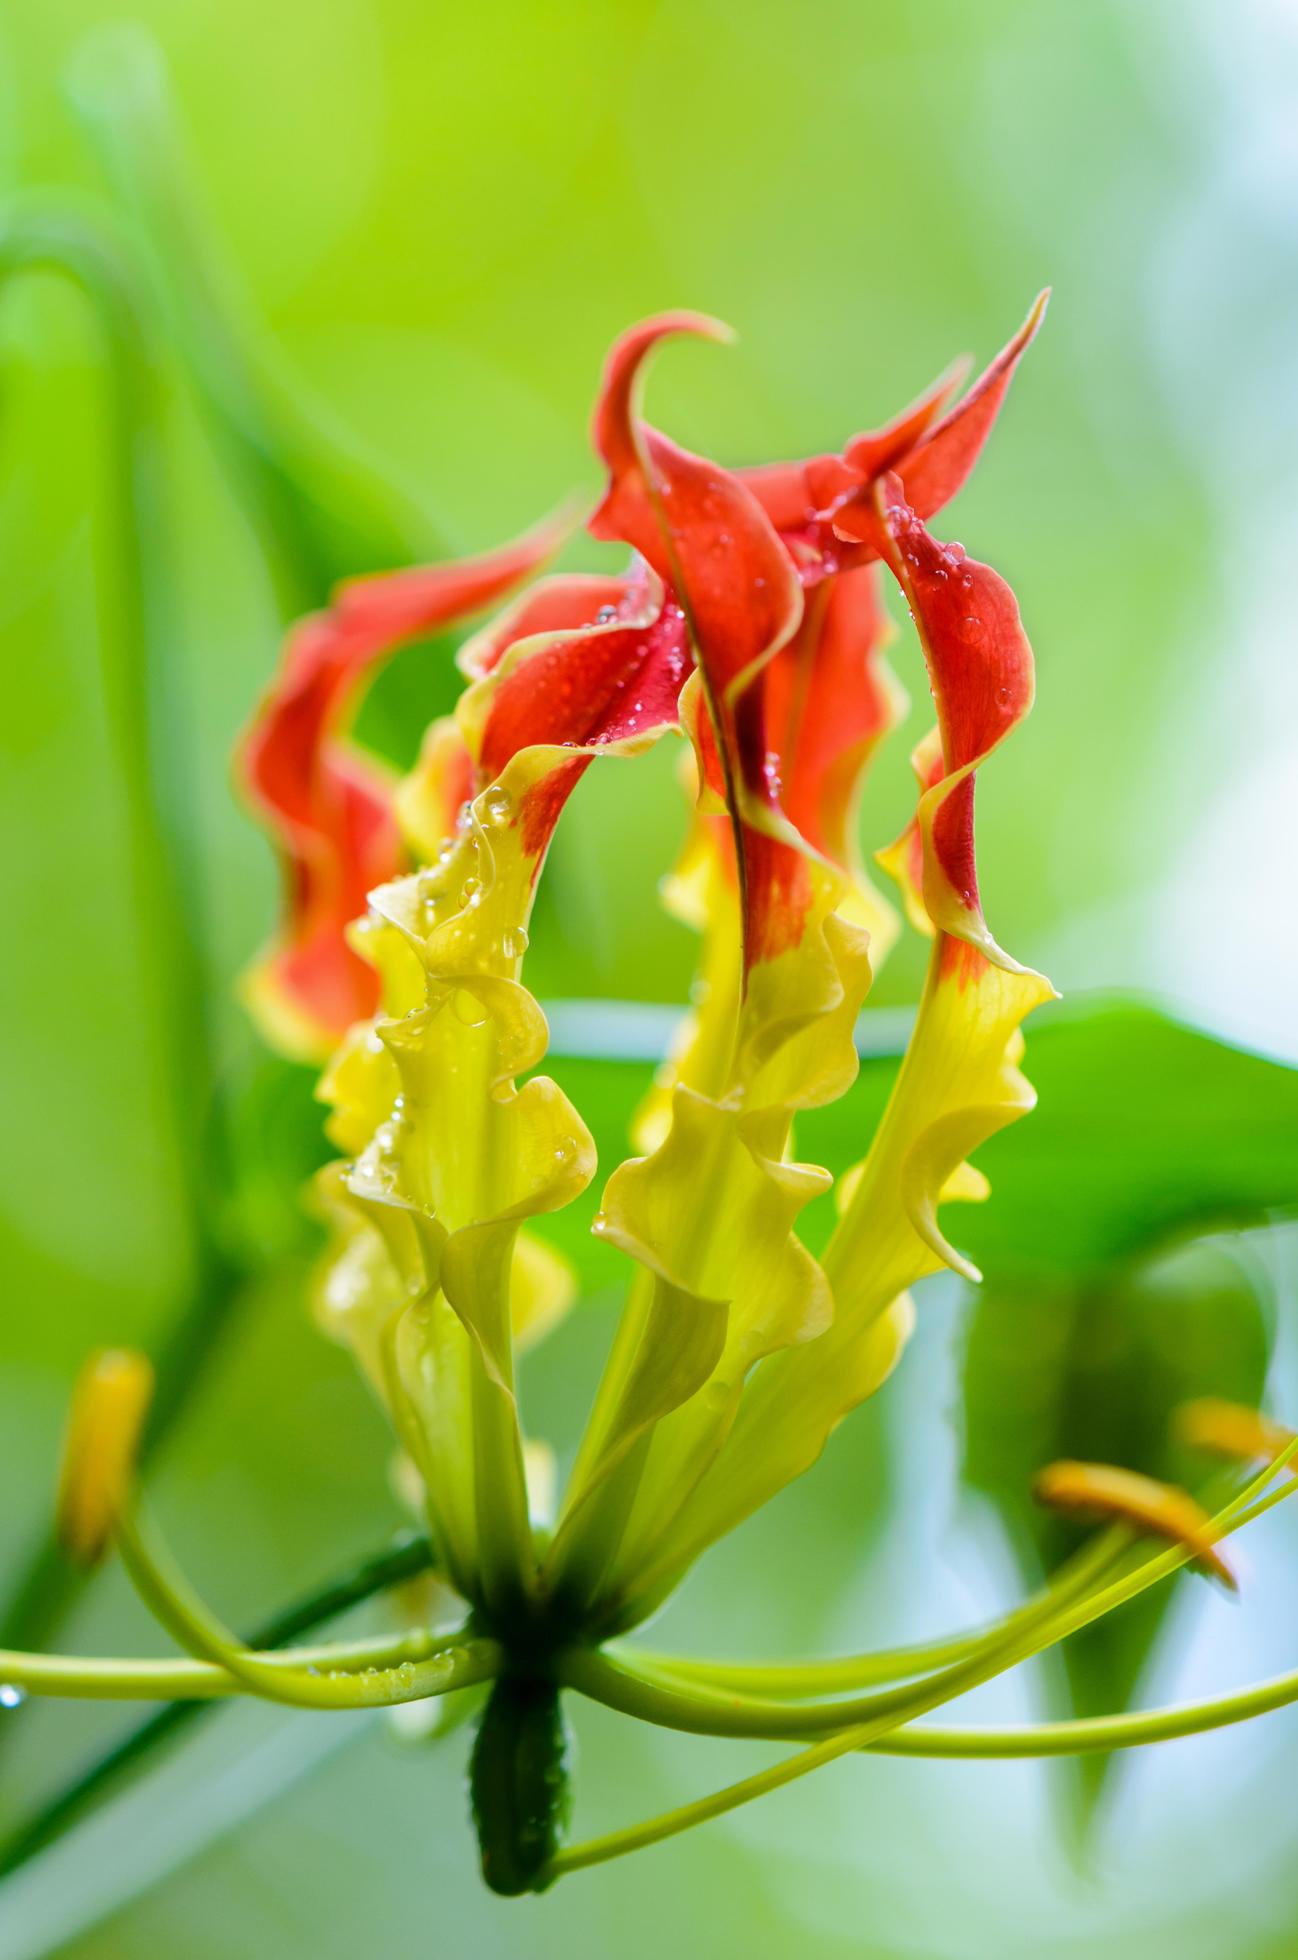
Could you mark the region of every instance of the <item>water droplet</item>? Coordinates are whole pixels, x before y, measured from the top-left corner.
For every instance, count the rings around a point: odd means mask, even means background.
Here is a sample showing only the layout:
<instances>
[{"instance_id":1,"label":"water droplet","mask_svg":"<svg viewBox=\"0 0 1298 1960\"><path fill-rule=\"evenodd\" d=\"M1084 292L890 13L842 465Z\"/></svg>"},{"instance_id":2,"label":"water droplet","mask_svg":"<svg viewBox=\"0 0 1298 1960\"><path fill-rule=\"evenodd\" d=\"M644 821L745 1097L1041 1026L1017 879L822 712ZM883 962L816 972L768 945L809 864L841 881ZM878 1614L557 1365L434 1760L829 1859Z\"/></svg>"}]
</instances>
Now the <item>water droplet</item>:
<instances>
[{"instance_id":1,"label":"water droplet","mask_svg":"<svg viewBox=\"0 0 1298 1960\"><path fill-rule=\"evenodd\" d=\"M984 630L983 623L980 617L976 615L965 615L960 622L963 635L966 639L977 641L984 637Z\"/></svg>"},{"instance_id":2,"label":"water droplet","mask_svg":"<svg viewBox=\"0 0 1298 1960\"><path fill-rule=\"evenodd\" d=\"M600 607L596 616L596 625L605 625L617 619L617 608L613 605L605 605Z\"/></svg>"},{"instance_id":3,"label":"water droplet","mask_svg":"<svg viewBox=\"0 0 1298 1960\"><path fill-rule=\"evenodd\" d=\"M470 906L481 891L480 881L472 876L465 879L460 892L460 906Z\"/></svg>"},{"instance_id":4,"label":"water droplet","mask_svg":"<svg viewBox=\"0 0 1298 1960\"><path fill-rule=\"evenodd\" d=\"M1012 699L1011 689L1006 685L1002 685L997 688L995 697L998 705L1002 707L1008 707Z\"/></svg>"},{"instance_id":5,"label":"water droplet","mask_svg":"<svg viewBox=\"0 0 1298 1960\"><path fill-rule=\"evenodd\" d=\"M526 929L520 926L514 929L504 931L501 942L501 950L504 957L511 960L521 958L528 949L529 937Z\"/></svg>"},{"instance_id":6,"label":"water droplet","mask_svg":"<svg viewBox=\"0 0 1298 1960\"><path fill-rule=\"evenodd\" d=\"M8 1709L14 1709L22 1705L26 1698L26 1691L21 1687L13 1683L0 1683L0 1707Z\"/></svg>"},{"instance_id":7,"label":"water droplet","mask_svg":"<svg viewBox=\"0 0 1298 1960\"><path fill-rule=\"evenodd\" d=\"M500 825L509 821L513 812L513 802L510 792L503 784L495 783L485 791L482 800L484 812L488 820L494 824Z\"/></svg>"},{"instance_id":8,"label":"water droplet","mask_svg":"<svg viewBox=\"0 0 1298 1960\"><path fill-rule=\"evenodd\" d=\"M454 1012L462 1024L470 1028L482 1027L488 1017L487 1010L477 996L462 988L456 991L453 1001Z\"/></svg>"}]
</instances>

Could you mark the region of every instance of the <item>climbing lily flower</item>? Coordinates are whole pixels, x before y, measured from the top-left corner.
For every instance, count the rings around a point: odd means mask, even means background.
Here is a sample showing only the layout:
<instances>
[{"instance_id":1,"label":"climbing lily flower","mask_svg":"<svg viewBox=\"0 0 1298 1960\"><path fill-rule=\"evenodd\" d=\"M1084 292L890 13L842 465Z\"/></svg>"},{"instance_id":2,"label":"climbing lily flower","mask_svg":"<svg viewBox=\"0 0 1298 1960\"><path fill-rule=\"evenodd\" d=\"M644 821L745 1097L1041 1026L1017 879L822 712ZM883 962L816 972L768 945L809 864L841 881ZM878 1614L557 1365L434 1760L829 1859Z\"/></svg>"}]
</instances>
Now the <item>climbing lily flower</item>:
<instances>
[{"instance_id":1,"label":"climbing lily flower","mask_svg":"<svg viewBox=\"0 0 1298 1960\"><path fill-rule=\"evenodd\" d=\"M66 1543L85 1559L116 1542L139 1589L192 1659L175 1663L78 1663L5 1655L5 1678L58 1692L250 1693L318 1709L401 1704L491 1682L473 1750L472 1785L484 1874L496 1891L516 1893L671 1834L861 1747L936 1753L1032 1753L1035 1739L910 1725L1188 1563L1230 1577L1217 1543L1293 1486L1267 1487L1298 1439L1246 1410L1199 1404L1193 1432L1227 1454L1266 1459L1215 1513L1167 1486L1100 1463L1061 1462L1037 1480L1040 1501L1108 1526L1042 1593L992 1627L916 1649L768 1669L651 1655L627 1641L710 1545L814 1463L834 1427L887 1380L912 1329L911 1287L942 1267L978 1277L946 1235L945 1205L989 1195L970 1153L1031 1107L1020 1024L1053 989L997 943L982 912L974 835L975 778L1032 705L1033 659L1010 586L928 525L969 475L1043 311L1039 300L1021 331L958 403L952 373L891 424L808 461L737 472L678 446L640 413L645 361L670 334L726 335L701 315L673 314L632 329L612 350L595 410L594 443L608 480L589 530L622 551L607 574L550 577L528 588L460 650L466 688L398 788L346 744L359 688L401 639L493 604L541 563L548 531L479 561L363 582L299 631L243 753L244 776L289 866L287 921L253 991L266 1019L298 1049L333 1048L319 1087L339 1154L315 1193L330 1230L315 1297L322 1324L350 1347L390 1418L402 1476L428 1527L424 1559L463 1608L460 1625L273 1655L236 1641L176 1573L135 1491L131 1466L150 1375L134 1356L98 1357L75 1401L60 1508ZM572 1301L575 1277L544 1236L544 1219L590 1186L598 1170L591 1134L561 1085L541 1071L548 1025L523 980L534 896L552 837L586 771L633 759L670 738L687 738L696 815L666 899L703 934L697 1001L636 1130L641 1153L605 1170L595 1230L627 1259L627 1300L565 1489L551 1495L553 1463L527 1434L515 1360ZM839 1222L819 1258L799 1238L799 1215L834 1179L794 1152L795 1121L852 1085L857 1016L896 921L866 878L855 842L859 782L904 698L883 661L888 580L911 615L937 723L915 751L918 806L896 842L878 854L932 953L913 1032L884 1114L835 1191ZM565 1850L566 1693L681 1730L802 1741L801 1753L678 1812ZM1199 1709L1053 1725L1048 1746L1117 1747L1298 1700L1298 1679Z\"/></svg>"}]
</instances>

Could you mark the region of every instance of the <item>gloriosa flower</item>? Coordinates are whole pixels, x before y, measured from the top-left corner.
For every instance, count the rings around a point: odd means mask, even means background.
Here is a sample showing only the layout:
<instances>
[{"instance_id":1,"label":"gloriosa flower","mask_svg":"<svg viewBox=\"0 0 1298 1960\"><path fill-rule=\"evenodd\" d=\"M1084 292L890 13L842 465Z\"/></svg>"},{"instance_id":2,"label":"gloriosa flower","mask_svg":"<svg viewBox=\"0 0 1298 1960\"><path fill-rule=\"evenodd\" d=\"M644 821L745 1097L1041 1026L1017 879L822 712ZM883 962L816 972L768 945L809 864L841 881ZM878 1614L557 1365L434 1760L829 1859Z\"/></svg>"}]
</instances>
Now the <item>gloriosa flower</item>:
<instances>
[{"instance_id":1,"label":"gloriosa flower","mask_svg":"<svg viewBox=\"0 0 1298 1960\"><path fill-rule=\"evenodd\" d=\"M122 1489L139 1379L119 1357L92 1373L71 1443L63 1511L73 1539L92 1551L111 1527L145 1596L207 1671L193 1693L243 1688L316 1707L401 1702L492 1680L475 1750L475 1800L488 1882L513 1892L695 1822L854 1747L968 1748L911 1722L1194 1557L1224 1572L1215 1542L1244 1517L1294 1439L1268 1431L1264 1478L1212 1518L1181 1494L1102 1466L1059 1465L1041 1481L1042 1500L1117 1522L1039 1598L990 1630L916 1651L771 1671L655 1658L616 1643L660 1605L698 1555L815 1462L833 1428L888 1378L912 1328L911 1286L944 1266L977 1277L946 1236L943 1206L988 1195L970 1154L1033 1102L1019 1067L1023 1018L1053 990L998 946L981 912L974 846L975 773L1032 705L1032 657L1010 587L928 526L968 477L1044 309L1043 295L1014 339L960 400L954 371L888 426L806 461L735 472L680 448L639 413L644 362L669 334L726 335L701 315L667 314L625 334L610 355L593 423L608 486L588 529L631 553L615 573L542 578L464 645L458 710L429 729L416 770L398 787L347 743L365 680L401 640L489 607L533 572L558 540L553 526L483 559L360 581L298 629L242 753L242 774L287 863L286 926L249 989L269 1031L296 1054L332 1051L320 1085L340 1159L319 1180L332 1238L317 1288L321 1319L352 1350L388 1413L425 1517L437 1573L464 1604L463 1625L339 1652L330 1670L240 1646L193 1601ZM574 1277L534 1224L581 1193L598 1169L590 1133L558 1083L540 1072L547 1022L522 980L536 880L570 795L592 762L628 761L667 735L687 737L695 813L666 901L703 934L695 1002L636 1126L641 1151L607 1175L595 1229L628 1257L628 1298L566 1489L551 1508L545 1455L525 1437L515 1359L571 1302ZM882 1120L837 1190L838 1224L819 1260L798 1238L799 1213L832 1179L794 1154L794 1121L851 1086L858 1012L898 925L858 858L854 812L863 773L905 702L884 660L886 575L914 619L937 721L913 756L920 791L913 820L880 858L932 952L913 1033ZM809 1740L807 1752L666 1819L561 1851L563 1688L678 1728ZM1259 1433L1255 1419L1199 1412L1228 1451ZM1118 1717L1105 1744L1144 1739L1140 1717Z\"/></svg>"}]
</instances>

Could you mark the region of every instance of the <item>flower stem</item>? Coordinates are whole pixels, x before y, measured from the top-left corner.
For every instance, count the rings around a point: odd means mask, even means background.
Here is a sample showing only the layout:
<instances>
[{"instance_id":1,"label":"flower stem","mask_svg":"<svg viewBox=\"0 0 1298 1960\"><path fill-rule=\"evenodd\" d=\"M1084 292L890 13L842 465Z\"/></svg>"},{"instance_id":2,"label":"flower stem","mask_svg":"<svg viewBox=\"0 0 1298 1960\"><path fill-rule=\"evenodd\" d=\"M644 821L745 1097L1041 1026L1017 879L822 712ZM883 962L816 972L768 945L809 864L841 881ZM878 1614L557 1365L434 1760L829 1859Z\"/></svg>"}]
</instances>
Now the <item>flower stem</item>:
<instances>
[{"instance_id":1,"label":"flower stem","mask_svg":"<svg viewBox=\"0 0 1298 1960\"><path fill-rule=\"evenodd\" d=\"M76 1779L58 1792L0 1847L0 1878L12 1871L62 1833L105 1787L211 1709L209 1701L176 1699L163 1706L90 1764ZM429 1540L409 1534L278 1612L248 1635L245 1645L263 1650L280 1648L389 1588L419 1577L434 1562Z\"/></svg>"},{"instance_id":2,"label":"flower stem","mask_svg":"<svg viewBox=\"0 0 1298 1960\"><path fill-rule=\"evenodd\" d=\"M784 1663L708 1661L627 1648L605 1648L606 1656L629 1663L636 1671L681 1686L710 1689L724 1694L750 1694L772 1701L797 1701L820 1695L834 1695L914 1677L967 1658L1001 1639L1008 1629L1021 1627L1056 1609L1064 1597L1073 1597L1090 1585L1131 1543L1130 1534L1120 1529L1095 1539L1058 1571L1050 1585L999 1620L983 1628L928 1642L820 1661Z\"/></svg>"},{"instance_id":3,"label":"flower stem","mask_svg":"<svg viewBox=\"0 0 1298 1960\"><path fill-rule=\"evenodd\" d=\"M389 1706L424 1699L494 1678L501 1668L501 1649L492 1639L464 1638L425 1659L357 1671L352 1668L320 1670L286 1663L285 1657L252 1653L208 1611L175 1565L157 1533L136 1510L124 1514L117 1523L117 1543L131 1579L146 1604L177 1641L199 1659L215 1663L249 1692L294 1706L336 1710Z\"/></svg>"},{"instance_id":4,"label":"flower stem","mask_svg":"<svg viewBox=\"0 0 1298 1960\"><path fill-rule=\"evenodd\" d=\"M573 1871L646 1847L758 1798L850 1752L871 1748L912 1720L1032 1657L1185 1565L1195 1554L1178 1544L1141 1562L1135 1571L1087 1595L1035 1630L1008 1641L979 1659L943 1671L906 1693L895 1692L874 1697L875 1716L842 1730L794 1756L697 1801L644 1822L557 1853L547 1873L548 1884ZM1269 1482L1298 1452L1298 1437L1212 1520L1212 1536L1221 1537L1270 1508L1292 1490L1294 1479L1263 1495ZM1298 1699L1298 1680L1282 1679L1245 1692L1244 1699L1259 1698L1238 1717ZM1189 1719L1185 1711L1163 1711L1151 1720ZM1219 1714L1221 1702L1207 1706Z\"/></svg>"}]
</instances>

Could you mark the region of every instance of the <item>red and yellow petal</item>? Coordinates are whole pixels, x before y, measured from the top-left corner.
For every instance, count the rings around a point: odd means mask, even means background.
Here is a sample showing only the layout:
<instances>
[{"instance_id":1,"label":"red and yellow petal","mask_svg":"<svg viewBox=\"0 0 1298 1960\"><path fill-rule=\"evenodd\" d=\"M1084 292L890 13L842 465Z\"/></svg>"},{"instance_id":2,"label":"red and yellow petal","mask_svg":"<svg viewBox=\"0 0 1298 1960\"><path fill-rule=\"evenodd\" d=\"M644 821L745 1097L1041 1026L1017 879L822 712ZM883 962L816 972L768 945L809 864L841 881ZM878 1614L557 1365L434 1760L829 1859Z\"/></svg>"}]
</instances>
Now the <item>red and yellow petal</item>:
<instances>
[{"instance_id":1,"label":"red and yellow petal","mask_svg":"<svg viewBox=\"0 0 1298 1960\"><path fill-rule=\"evenodd\" d=\"M245 993L269 1039L296 1055L322 1060L352 1022L373 1012L378 999L373 974L345 943L345 926L364 909L366 893L399 871L406 859L393 809L391 777L348 747L348 730L363 686L400 644L491 604L542 562L559 540L552 523L497 552L471 559L350 582L327 611L302 622L290 635L281 669L243 742L237 765L242 784L280 849L285 881L285 917L281 932L246 982Z\"/></svg>"}]
</instances>

